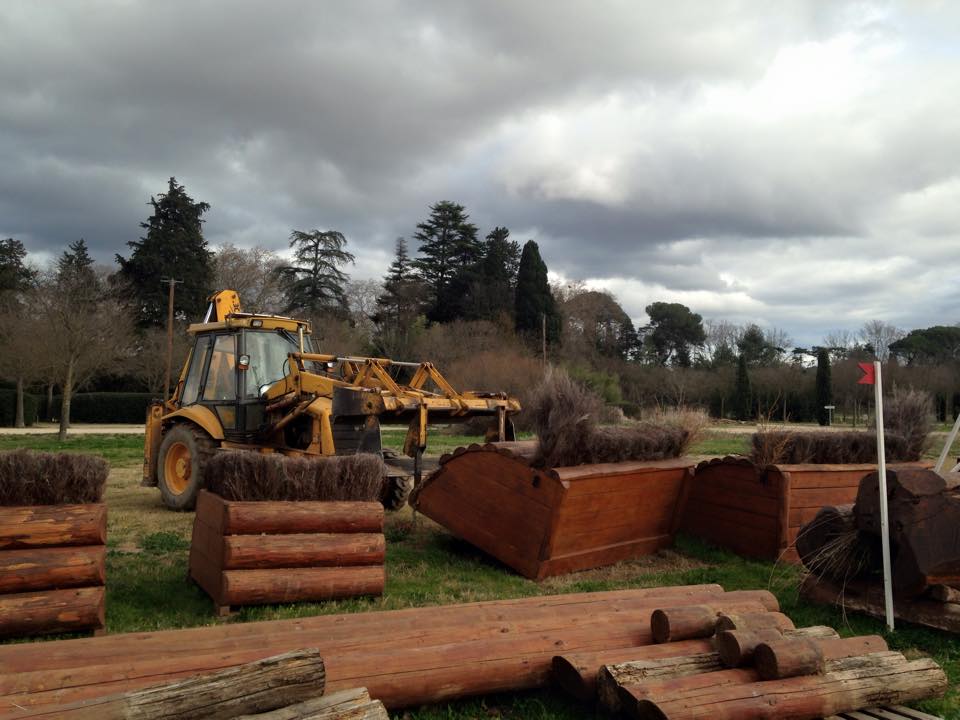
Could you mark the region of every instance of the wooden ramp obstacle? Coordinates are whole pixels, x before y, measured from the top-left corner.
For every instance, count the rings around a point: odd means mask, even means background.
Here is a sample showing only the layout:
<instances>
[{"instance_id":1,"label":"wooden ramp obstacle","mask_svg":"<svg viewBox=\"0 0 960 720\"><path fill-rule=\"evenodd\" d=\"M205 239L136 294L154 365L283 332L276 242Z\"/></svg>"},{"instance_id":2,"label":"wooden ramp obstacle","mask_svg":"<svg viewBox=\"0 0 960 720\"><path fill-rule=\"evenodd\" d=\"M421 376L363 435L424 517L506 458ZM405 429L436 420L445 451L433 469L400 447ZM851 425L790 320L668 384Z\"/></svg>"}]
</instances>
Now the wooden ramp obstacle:
<instances>
[{"instance_id":1,"label":"wooden ramp obstacle","mask_svg":"<svg viewBox=\"0 0 960 720\"><path fill-rule=\"evenodd\" d=\"M730 456L703 462L696 466L679 530L748 557L799 563L799 557L794 546L800 528L814 518L821 507L855 502L861 479L877 469L874 464L807 464L758 466L745 457ZM905 463L889 467L926 467L926 463Z\"/></svg>"},{"instance_id":2,"label":"wooden ramp obstacle","mask_svg":"<svg viewBox=\"0 0 960 720\"><path fill-rule=\"evenodd\" d=\"M534 579L603 566L655 552L672 544L693 464L688 458L658 461L613 463L537 469L530 464L537 447L535 441L470 445L441 458L439 467L414 493L411 502L418 511L525 576Z\"/></svg>"}]
</instances>

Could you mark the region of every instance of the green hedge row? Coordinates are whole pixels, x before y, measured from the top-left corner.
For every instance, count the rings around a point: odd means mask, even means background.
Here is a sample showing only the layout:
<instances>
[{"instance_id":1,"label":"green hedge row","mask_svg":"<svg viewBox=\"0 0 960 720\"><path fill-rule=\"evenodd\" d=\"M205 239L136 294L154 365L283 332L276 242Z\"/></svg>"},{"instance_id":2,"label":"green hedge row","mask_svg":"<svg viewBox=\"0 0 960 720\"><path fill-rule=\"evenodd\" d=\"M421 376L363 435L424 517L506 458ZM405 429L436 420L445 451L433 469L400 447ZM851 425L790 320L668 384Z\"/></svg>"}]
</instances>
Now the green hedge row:
<instances>
[{"instance_id":1,"label":"green hedge row","mask_svg":"<svg viewBox=\"0 0 960 720\"><path fill-rule=\"evenodd\" d=\"M15 425L16 403L16 391L11 389L0 389L0 426L7 427L11 427ZM37 419L40 406L40 399L36 396L28 393L24 393L24 418L27 426L33 425Z\"/></svg>"},{"instance_id":2,"label":"green hedge row","mask_svg":"<svg viewBox=\"0 0 960 720\"><path fill-rule=\"evenodd\" d=\"M74 394L71 399L71 423L130 423L141 424L145 422L146 410L154 395L149 393L92 392ZM58 419L62 398L56 395L51 412L54 419Z\"/></svg>"}]
</instances>

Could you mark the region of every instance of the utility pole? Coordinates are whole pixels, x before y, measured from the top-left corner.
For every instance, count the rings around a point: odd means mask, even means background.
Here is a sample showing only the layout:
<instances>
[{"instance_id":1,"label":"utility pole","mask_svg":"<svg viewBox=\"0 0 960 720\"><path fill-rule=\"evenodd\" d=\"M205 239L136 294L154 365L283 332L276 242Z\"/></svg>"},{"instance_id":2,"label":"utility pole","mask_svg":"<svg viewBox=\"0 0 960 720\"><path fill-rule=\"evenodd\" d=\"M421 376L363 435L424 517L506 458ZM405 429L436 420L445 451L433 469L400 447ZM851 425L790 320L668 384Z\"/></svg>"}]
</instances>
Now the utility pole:
<instances>
[{"instance_id":1,"label":"utility pole","mask_svg":"<svg viewBox=\"0 0 960 720\"><path fill-rule=\"evenodd\" d=\"M542 358L544 370L547 365L547 345L546 322L546 314L542 312Z\"/></svg>"},{"instance_id":2,"label":"utility pole","mask_svg":"<svg viewBox=\"0 0 960 720\"><path fill-rule=\"evenodd\" d=\"M165 403L169 396L169 391L172 361L173 344L174 297L176 284L184 282L181 280L177 280L171 277L161 278L161 282L167 283L169 287L168 298L167 339L167 351L165 375L163 394L163 399Z\"/></svg>"}]
</instances>

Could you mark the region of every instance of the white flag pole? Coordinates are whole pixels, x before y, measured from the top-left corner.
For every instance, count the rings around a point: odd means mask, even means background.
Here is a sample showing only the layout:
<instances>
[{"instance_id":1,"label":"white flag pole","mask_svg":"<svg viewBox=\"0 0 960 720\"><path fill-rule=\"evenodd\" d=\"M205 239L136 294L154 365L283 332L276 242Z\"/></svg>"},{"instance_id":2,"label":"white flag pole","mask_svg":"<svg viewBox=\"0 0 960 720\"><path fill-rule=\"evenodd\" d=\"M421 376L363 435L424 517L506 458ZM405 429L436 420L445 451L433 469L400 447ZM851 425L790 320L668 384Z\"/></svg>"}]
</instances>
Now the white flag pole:
<instances>
[{"instance_id":1,"label":"white flag pole","mask_svg":"<svg viewBox=\"0 0 960 720\"><path fill-rule=\"evenodd\" d=\"M886 622L889 629L894 631L894 622L892 588L887 490L884 433L882 389L881 366L880 361L874 361L876 431L878 459L878 467L879 483L883 572L884 576L884 591Z\"/></svg>"}]
</instances>

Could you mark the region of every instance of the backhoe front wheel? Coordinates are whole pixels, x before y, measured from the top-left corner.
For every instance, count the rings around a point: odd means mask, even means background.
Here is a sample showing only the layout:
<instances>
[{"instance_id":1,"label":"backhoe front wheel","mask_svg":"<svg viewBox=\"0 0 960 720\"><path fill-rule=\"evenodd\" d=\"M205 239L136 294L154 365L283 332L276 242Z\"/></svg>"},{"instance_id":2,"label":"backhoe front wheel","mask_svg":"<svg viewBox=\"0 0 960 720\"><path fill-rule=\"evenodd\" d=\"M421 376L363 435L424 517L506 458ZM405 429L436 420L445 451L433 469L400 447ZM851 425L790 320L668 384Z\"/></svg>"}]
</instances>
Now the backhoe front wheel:
<instances>
[{"instance_id":1,"label":"backhoe front wheel","mask_svg":"<svg viewBox=\"0 0 960 720\"><path fill-rule=\"evenodd\" d=\"M203 431L180 423L170 428L164 435L159 449L158 476L158 485L164 505L170 509L182 511L193 509L199 491L203 486L205 463L214 450L213 440Z\"/></svg>"}]
</instances>

